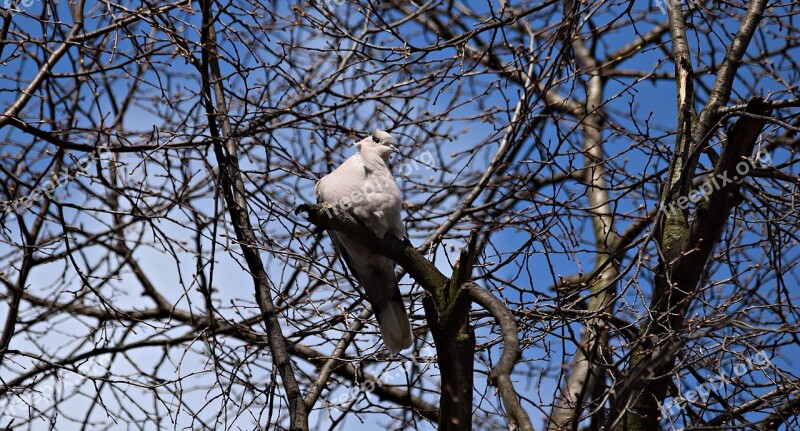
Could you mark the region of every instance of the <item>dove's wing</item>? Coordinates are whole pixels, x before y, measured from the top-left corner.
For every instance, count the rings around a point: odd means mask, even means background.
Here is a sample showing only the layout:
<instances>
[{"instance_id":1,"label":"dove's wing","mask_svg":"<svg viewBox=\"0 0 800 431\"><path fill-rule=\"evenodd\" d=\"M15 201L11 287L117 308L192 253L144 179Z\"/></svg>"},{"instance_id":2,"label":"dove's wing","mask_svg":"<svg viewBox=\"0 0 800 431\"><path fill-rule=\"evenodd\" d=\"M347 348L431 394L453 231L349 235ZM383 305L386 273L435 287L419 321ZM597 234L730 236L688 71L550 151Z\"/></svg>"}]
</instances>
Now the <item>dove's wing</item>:
<instances>
[{"instance_id":1,"label":"dove's wing","mask_svg":"<svg viewBox=\"0 0 800 431\"><path fill-rule=\"evenodd\" d=\"M406 237L401 215L401 201L400 192L384 160L382 166L375 165L374 156L366 146L372 143L362 141L361 152L351 157L335 170L318 182L315 189L318 201L351 211L353 215L377 236L382 238L388 233L401 238ZM410 323L394 273L394 263L386 257L373 253L363 245L341 233L331 231L330 235L347 266L362 286L377 318L386 347L393 354L411 345L412 337Z\"/></svg>"}]
</instances>

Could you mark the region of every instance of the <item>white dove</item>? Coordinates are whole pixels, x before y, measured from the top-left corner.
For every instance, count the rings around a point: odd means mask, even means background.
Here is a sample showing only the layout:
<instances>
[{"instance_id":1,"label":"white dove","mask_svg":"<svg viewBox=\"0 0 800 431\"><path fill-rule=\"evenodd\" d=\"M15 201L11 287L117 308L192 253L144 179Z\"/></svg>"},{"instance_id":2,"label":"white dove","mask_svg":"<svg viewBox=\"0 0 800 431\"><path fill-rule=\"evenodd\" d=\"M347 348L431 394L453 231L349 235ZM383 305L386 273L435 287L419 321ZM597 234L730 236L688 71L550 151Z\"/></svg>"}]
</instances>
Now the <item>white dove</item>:
<instances>
[{"instance_id":1,"label":"white dove","mask_svg":"<svg viewBox=\"0 0 800 431\"><path fill-rule=\"evenodd\" d=\"M386 161L392 152L398 152L395 139L386 132L376 129L371 136L355 144L360 151L348 159L339 167L318 181L315 188L318 203L326 203L350 212L379 238L384 238L387 233L401 239L405 238L406 233L401 216L401 195ZM340 232L329 231L332 241L340 252L347 266L362 286L376 316L387 349L394 355L412 344L412 335L410 323L400 292L394 271L393 260L372 252L366 247Z\"/></svg>"}]
</instances>

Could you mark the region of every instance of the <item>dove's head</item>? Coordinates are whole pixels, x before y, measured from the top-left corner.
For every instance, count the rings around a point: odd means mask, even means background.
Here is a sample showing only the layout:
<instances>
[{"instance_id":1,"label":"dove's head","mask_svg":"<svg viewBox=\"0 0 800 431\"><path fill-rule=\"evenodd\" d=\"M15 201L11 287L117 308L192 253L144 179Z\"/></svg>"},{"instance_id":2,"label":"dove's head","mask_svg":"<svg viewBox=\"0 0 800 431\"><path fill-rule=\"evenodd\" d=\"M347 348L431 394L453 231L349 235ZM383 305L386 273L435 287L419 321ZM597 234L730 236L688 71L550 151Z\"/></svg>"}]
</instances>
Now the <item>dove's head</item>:
<instances>
[{"instance_id":1,"label":"dove's head","mask_svg":"<svg viewBox=\"0 0 800 431\"><path fill-rule=\"evenodd\" d=\"M366 153L375 154L381 157L382 159L387 160L393 152L400 153L396 146L396 141L390 134L382 130L376 129L371 136L357 143L359 150L362 155Z\"/></svg>"}]
</instances>

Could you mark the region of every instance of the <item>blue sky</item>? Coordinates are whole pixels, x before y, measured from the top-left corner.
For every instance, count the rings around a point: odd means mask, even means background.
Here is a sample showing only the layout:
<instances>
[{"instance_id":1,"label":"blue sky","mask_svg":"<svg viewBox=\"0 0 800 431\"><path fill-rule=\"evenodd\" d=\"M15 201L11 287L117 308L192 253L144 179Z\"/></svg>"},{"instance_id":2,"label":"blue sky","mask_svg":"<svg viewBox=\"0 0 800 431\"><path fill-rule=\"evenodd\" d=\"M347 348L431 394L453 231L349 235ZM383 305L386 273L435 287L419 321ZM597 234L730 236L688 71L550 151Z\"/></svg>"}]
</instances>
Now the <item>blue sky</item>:
<instances>
[{"instance_id":1,"label":"blue sky","mask_svg":"<svg viewBox=\"0 0 800 431\"><path fill-rule=\"evenodd\" d=\"M482 106L467 104L449 113L451 119L444 127L457 131L455 139L430 142L413 142L403 136L419 136L413 125L391 123L392 115L382 114L388 107L409 110L409 115L424 116L426 111L437 113L455 93L452 86L439 85L434 90L443 90L439 100L424 94L408 106L391 99L388 103L365 102L355 113L364 124L363 132L376 125L389 129L397 136L404 154L413 160L428 151L445 158L499 133L510 115L506 111L495 114L495 124L477 122L469 118L483 110ZM509 291L509 299L532 301L554 281L552 275L569 275L579 271L590 271L594 265L591 230L584 222L589 219L543 220L532 229L539 234L530 253L515 259L496 273L496 277L512 280L527 272L534 275L519 280L532 279L531 291L516 298ZM619 95L607 106L615 120L634 130L633 122L648 116L654 136L665 136L660 142L666 154L671 148L676 117L674 84L670 80L642 81L632 86L631 80L611 79L606 86L606 95ZM328 167L307 150L312 139L324 139L334 166L355 152L351 137L314 131L310 124L302 124L299 128L278 131L269 138L287 142L294 158L303 164L314 164L314 172L297 172L295 180L272 186L268 184L268 175L257 171L250 186L289 194L295 184L300 192L276 205L286 204L286 210L300 202L314 201L312 189L315 179L327 173ZM163 287L162 294L183 308L197 308L202 301L192 276L196 271L196 262L180 250L174 256L158 241L155 230L146 229L139 232L154 244L137 252L137 257L153 281ZM497 147L491 143L470 156L457 155L457 165L463 172L438 172L422 167L411 172L408 178L398 175L399 183L420 182L404 198L412 204L423 205L430 197L424 187L432 176L434 184L469 185L484 170ZM189 79L182 82L159 83L154 71L145 74L142 92L152 95L152 104L132 110L125 122L127 128L141 130L145 142L156 127L160 128L172 110L154 89L157 84L168 85L170 95L199 91L200 84ZM237 255L221 248L215 253L217 302L253 305L251 279L242 269ZM664 167L665 160L648 160L639 143L625 134L606 131L605 152L632 172L656 172ZM206 345L198 340L185 355L170 357L171 363L160 365L163 374L194 375L185 382L207 383L211 378ZM30 291L67 299L71 290L77 291L81 283L76 275L66 281L60 279L64 261L38 267L30 279ZM20 351L38 344L52 350L74 347L61 333L74 335L86 330L86 325L65 321L58 323L58 331L45 332L36 340L15 339L13 347ZM504 228L493 236L494 250L486 251L483 260L497 262L530 240L530 231ZM138 308L151 304L142 298L131 274L126 273L102 288L104 292L115 297L121 307ZM573 353L574 345L549 338L547 355L539 344L525 352L524 360L549 361L553 366L540 368L549 371L557 367L563 352ZM557 133L556 124L548 124L535 140L526 141L524 151L540 162L546 150L555 149L565 137ZM550 403L556 388L554 379L533 375L519 386L524 396L536 402ZM191 231L179 221L189 216L178 208L153 223L178 242L191 240ZM233 75L228 84L238 89L244 82L267 93L275 79L274 71L255 67L249 74ZM444 240L432 257L443 273L448 274L464 241L456 234ZM136 379L136 366L151 368L158 366L154 355L142 348L117 362L115 370ZM208 405L198 415L204 419L215 416L221 402L214 393L187 391L185 402L194 406ZM651 69L666 56L661 50L647 48L622 64L620 68ZM630 42L636 35L627 26L599 45L597 51L600 56ZM514 106L519 88L508 86L481 101L488 106ZM652 3L636 2L636 9L652 9L646 20L635 23L639 34L666 19ZM242 161L243 169L260 170L260 158L267 158L267 149L255 139L247 160ZM89 114L95 119L109 116L109 94L81 94L97 100ZM363 423L353 417L342 423L340 429L373 429L387 424L369 415ZM651 209L655 201L637 196L626 196L619 199L619 212L633 211L640 203ZM356 353L356 348L374 352L380 349L374 326L371 333L358 338L350 353ZM189 169L198 173L191 182L195 185L210 184L209 172L198 157L189 163ZM7 78L0 81L0 102L5 106L17 96L18 85ZM285 280L291 268L263 253L271 275L276 280ZM92 185L89 179L79 178L62 189L66 200L84 198L77 184ZM128 337L144 338L164 330L153 326L134 334L125 334L116 329L104 336L118 340ZM163 175L166 171L149 164L146 180L154 189L168 181ZM17 152L12 142L27 142L19 133L7 128L0 151ZM421 316L420 289L404 277L401 290L414 293L413 313ZM771 92L780 97L781 84L759 78L755 91L765 96ZM268 218L263 226L264 230L286 235L293 233L282 220ZM260 49L285 37L276 33L256 47L237 46L237 55L247 59L247 49ZM566 201L582 190L579 186L567 185L553 195L557 201ZM387 76L374 84L376 88L388 88L408 78L399 73ZM774 362L786 370L799 371L786 349ZM450 58L456 51L446 50L418 56L419 61ZM596 19L601 21L619 12L619 4L595 11ZM173 70L192 74L192 68L176 56L168 66ZM30 76L36 65L16 60L10 67L19 67L20 76ZM123 97L131 83L121 79L112 87L115 97ZM83 220L94 230L110 219L102 214ZM322 291L311 297L322 304L343 299ZM472 78L473 85L489 88L494 84L494 76ZM262 369L263 374L252 376L251 384L266 386L270 370ZM195 204L209 216L214 213L213 201L202 200ZM739 288L735 284L723 284L719 295L733 295ZM476 393L483 393L486 388L484 375L476 374ZM130 155L119 159L131 169L141 161ZM243 416L227 423L246 428L251 418ZM18 240L17 226L7 220L8 237ZM328 411L321 409L312 422L328 423ZM439 203L442 208L455 208L460 202L452 197ZM621 302L634 305L639 299L631 289ZM482 328L477 334L479 342L485 342L495 335ZM429 231L409 232L413 242L421 242ZM199 110L193 99L175 105L188 110ZM326 43L323 38L311 39L306 48L320 48ZM334 400L348 388L336 388L324 396ZM72 71L68 61L55 67L57 74ZM343 84L332 87L343 92L365 90ZM566 246L555 238L582 241L582 246ZM667 60L658 67L658 72L672 72L673 65ZM104 255L102 250L94 249L87 252L88 261ZM690 41L692 50L708 50L702 41ZM0 247L0 257L13 252L11 245L3 243ZM314 82L324 79L330 70L322 66ZM431 42L420 36L411 36L409 40L422 45ZM401 45L392 36L386 35L380 39L388 44ZM200 14L184 15L188 22L197 24ZM713 277L721 279L731 275L723 267ZM551 22L531 22L534 27L551 24L560 18L554 15ZM178 169L181 162L172 156L169 169ZM788 154L775 152L775 162L785 161ZM541 413L532 408L529 412L536 422L541 419ZM735 31L736 23L731 21L721 33ZM34 164L35 169L47 169L47 159ZM131 47L124 37L119 44L121 52ZM383 364L378 364L367 368L380 375ZM183 34L195 41L196 36L188 26ZM537 203L542 214L549 211L546 202ZM298 287L310 281L304 273L297 282ZM180 426L192 418L184 415L177 418ZM231 350L244 351L247 347L233 343ZM638 280L645 289L649 288L647 276ZM264 214L263 208L253 205L253 214ZM233 69L223 62L223 73L234 73ZM235 318L234 311L223 309L225 317ZM560 124L562 133L572 120L566 119ZM7 305L0 302L0 315L6 315ZM29 10L37 14L42 4L36 3ZM278 12L288 14L288 5L281 4ZM582 95L582 85L576 85L574 95ZM307 364L299 362L305 372L314 372ZM283 332L290 334L296 329L287 324ZM539 163L528 163L530 170L540 169ZM10 378L8 370L0 370L0 377ZM178 133L193 134L190 125ZM561 153L556 161L567 161L568 155ZM130 396L138 396L134 385L130 385ZM409 24L398 31L410 31L416 27ZM263 423L269 412L262 412L258 420ZM634 317L623 308L620 312L623 317ZM576 324L568 328L577 333L582 328ZM751 89L737 88L743 94L752 94ZM711 83L715 76L709 75L701 80ZM487 3L475 2L476 12ZM434 229L438 220L433 220L426 225ZM89 125L89 121L78 120L78 126ZM760 233L741 232L746 238ZM341 114L335 110L329 114L332 119ZM421 422L418 429L433 429ZM365 68L378 68L378 64L365 64ZM571 139L579 138L580 132L575 130ZM426 373L437 375L436 369L427 369ZM775 280L764 280L767 289ZM35 214L27 213L23 215L29 221ZM494 348L492 357L497 358L500 351ZM244 116L251 118L259 113L249 112ZM454 61L453 72L459 71L458 63ZM541 174L552 173L551 169L543 168ZM58 8L67 17L64 4ZM367 395L371 401L378 402L374 395ZM213 164L213 155L207 154L208 161ZM12 274L13 268L0 268ZM75 410L82 404L75 400ZM522 201L521 207L532 204ZM70 289L60 290L66 284Z\"/></svg>"}]
</instances>

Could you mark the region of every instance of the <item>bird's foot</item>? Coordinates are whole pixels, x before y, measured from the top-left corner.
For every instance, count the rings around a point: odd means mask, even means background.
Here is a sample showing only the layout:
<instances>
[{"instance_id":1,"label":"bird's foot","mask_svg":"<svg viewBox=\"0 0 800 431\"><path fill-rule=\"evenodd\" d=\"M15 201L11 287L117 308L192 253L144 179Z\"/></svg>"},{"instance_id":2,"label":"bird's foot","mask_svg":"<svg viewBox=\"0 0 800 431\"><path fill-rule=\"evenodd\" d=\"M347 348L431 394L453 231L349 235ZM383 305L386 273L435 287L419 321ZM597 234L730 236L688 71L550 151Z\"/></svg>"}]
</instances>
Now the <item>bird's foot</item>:
<instances>
[{"instance_id":1,"label":"bird's foot","mask_svg":"<svg viewBox=\"0 0 800 431\"><path fill-rule=\"evenodd\" d=\"M314 206L311 204L304 203L297 206L294 211L295 215L299 215L301 212L310 213L314 210Z\"/></svg>"}]
</instances>

